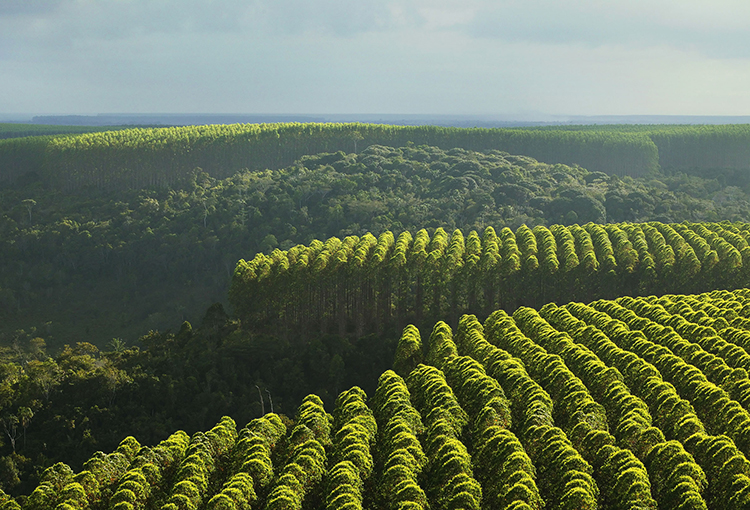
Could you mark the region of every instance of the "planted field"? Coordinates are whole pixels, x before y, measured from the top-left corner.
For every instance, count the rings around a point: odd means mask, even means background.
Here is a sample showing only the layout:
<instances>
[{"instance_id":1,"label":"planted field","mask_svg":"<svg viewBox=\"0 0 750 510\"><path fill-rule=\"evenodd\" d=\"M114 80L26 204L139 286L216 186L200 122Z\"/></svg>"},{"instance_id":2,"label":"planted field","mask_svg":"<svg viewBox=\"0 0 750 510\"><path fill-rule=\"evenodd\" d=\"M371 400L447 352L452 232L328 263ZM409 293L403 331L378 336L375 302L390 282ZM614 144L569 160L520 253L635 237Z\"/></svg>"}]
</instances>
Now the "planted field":
<instances>
[{"instance_id":1,"label":"planted field","mask_svg":"<svg viewBox=\"0 0 750 510\"><path fill-rule=\"evenodd\" d=\"M524 225L513 231L507 227L498 232L489 226L482 234L472 231L465 235L458 229L449 235L439 227L431 236L424 229L414 233L351 236L344 239L333 238L257 256L249 261L240 260L236 267L230 291L230 301L246 323L299 328L300 332L315 328L325 331L377 331L389 326L414 322L422 326L443 319L454 325L462 313L488 314L497 309L513 310L520 306L540 306L550 301L589 300L621 296L671 292L694 293L719 288L736 288L750 283L750 223L690 223L668 224L652 222L640 223L535 226L532 230Z\"/></svg>"},{"instance_id":2,"label":"planted field","mask_svg":"<svg viewBox=\"0 0 750 510\"><path fill-rule=\"evenodd\" d=\"M375 394L368 396L357 386L340 394L330 415L315 394L304 399L292 422L271 412L238 430L231 418L224 418L213 429L190 436L178 431L156 447L144 447L127 437L113 454L95 454L76 475L63 463L46 470L37 489L21 503L6 498L0 509L205 509L384 508L392 509L689 508L750 508L750 354L750 290L737 290L692 296L678 295L576 303L494 312L483 325L472 315L463 315L456 330L439 321L425 341L414 326L405 327L396 352L393 369L382 374Z\"/></svg>"}]
</instances>

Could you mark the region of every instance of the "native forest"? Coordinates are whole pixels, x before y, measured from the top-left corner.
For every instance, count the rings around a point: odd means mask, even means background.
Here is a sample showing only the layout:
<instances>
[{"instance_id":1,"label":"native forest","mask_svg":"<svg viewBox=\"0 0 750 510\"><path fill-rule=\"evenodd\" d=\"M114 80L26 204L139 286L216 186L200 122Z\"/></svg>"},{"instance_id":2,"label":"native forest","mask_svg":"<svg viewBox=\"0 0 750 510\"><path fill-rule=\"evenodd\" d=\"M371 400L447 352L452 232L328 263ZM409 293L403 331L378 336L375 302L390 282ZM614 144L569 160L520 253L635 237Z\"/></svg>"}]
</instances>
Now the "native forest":
<instances>
[{"instance_id":1,"label":"native forest","mask_svg":"<svg viewBox=\"0 0 750 510\"><path fill-rule=\"evenodd\" d=\"M0 125L0 510L364 510L750 509L750 125L611 125L489 129L342 123L279 123L169 127Z\"/></svg>"}]
</instances>

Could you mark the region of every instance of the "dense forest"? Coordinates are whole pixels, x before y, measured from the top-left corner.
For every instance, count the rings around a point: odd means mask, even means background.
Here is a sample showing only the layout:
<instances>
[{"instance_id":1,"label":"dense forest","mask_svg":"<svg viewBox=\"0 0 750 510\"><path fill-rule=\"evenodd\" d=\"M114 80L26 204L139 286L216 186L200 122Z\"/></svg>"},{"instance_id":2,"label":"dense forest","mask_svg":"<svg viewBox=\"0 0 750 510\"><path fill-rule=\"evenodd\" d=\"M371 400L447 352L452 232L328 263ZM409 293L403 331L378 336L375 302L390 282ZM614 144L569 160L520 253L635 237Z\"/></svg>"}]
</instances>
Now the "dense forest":
<instances>
[{"instance_id":1,"label":"dense forest","mask_svg":"<svg viewBox=\"0 0 750 510\"><path fill-rule=\"evenodd\" d=\"M290 166L278 170L244 171L221 180L196 169L182 187L98 192L87 188L67 193L30 174L0 189L0 333L7 344L43 335L51 348L86 340L103 348L114 337L131 344L147 330L175 328L184 320L198 321L210 302L224 301L236 260L278 248L284 250L319 239L382 233L442 229L484 232L485 226L511 227L594 222L657 221L661 222L739 220L750 217L750 187L728 186L718 180L683 174L659 174L649 178L621 178L561 164L551 165L497 151L477 152L458 148L446 151L430 146L385 147L372 146L357 153L326 153L302 157Z\"/></svg>"},{"instance_id":2,"label":"dense forest","mask_svg":"<svg viewBox=\"0 0 750 510\"><path fill-rule=\"evenodd\" d=\"M712 175L723 175L728 172L735 178L750 166L750 128L746 125L706 126L653 126L649 129L617 128L585 129L518 129L448 128L429 126L397 126L366 124L245 124L121 130L45 137L30 137L0 140L0 183L30 172L41 175L65 190L88 186L100 189L123 189L147 186L174 187L183 182L194 168L199 167L214 177L228 177L243 169L258 170L283 168L303 156L323 152L355 152L375 144L401 147L409 143L436 146L446 150L457 147L475 151L496 150L529 156L544 162L576 165L613 175L645 176L659 168L685 172L707 172Z\"/></svg>"},{"instance_id":3,"label":"dense forest","mask_svg":"<svg viewBox=\"0 0 750 510\"><path fill-rule=\"evenodd\" d=\"M744 288L750 279L750 131L748 126L619 126L497 130L338 124L274 124L114 130L28 136L10 131L0 143L0 418L0 509L143 509L482 508L750 508L750 360L750 296Z\"/></svg>"}]
</instances>

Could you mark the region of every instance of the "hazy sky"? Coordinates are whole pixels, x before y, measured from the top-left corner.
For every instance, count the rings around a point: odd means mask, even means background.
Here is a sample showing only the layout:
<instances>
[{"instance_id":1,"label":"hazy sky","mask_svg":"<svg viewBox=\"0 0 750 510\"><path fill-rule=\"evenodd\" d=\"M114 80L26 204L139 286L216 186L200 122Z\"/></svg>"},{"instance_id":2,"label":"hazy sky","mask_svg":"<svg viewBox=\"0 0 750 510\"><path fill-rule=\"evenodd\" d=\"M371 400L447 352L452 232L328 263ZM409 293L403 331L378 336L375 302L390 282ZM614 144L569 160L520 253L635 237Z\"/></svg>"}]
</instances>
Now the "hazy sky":
<instances>
[{"instance_id":1,"label":"hazy sky","mask_svg":"<svg viewBox=\"0 0 750 510\"><path fill-rule=\"evenodd\" d=\"M0 0L0 113L253 113L533 114L624 115L641 114L750 115L750 0L245 0Z\"/></svg>"}]
</instances>

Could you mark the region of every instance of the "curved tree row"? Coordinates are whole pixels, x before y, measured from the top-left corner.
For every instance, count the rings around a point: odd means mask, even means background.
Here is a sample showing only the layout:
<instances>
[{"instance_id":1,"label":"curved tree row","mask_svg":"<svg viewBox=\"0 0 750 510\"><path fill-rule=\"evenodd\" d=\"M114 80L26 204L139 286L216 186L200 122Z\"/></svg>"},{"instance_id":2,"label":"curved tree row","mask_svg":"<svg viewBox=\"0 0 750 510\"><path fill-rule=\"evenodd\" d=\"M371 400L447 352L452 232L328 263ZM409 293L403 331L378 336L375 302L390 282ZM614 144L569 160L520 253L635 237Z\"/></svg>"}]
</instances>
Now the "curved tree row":
<instances>
[{"instance_id":1,"label":"curved tree row","mask_svg":"<svg viewBox=\"0 0 750 510\"><path fill-rule=\"evenodd\" d=\"M269 510L278 510L301 509L305 499L319 497L322 488L321 484L326 471L327 456L325 447L332 445L330 436L332 418L324 409L322 401L315 395L308 395L298 409L294 427L287 441L286 461L281 469L268 496L265 508Z\"/></svg>"},{"instance_id":2,"label":"curved tree row","mask_svg":"<svg viewBox=\"0 0 750 510\"><path fill-rule=\"evenodd\" d=\"M474 476L471 457L466 446L462 440L463 429L468 423L468 416L458 402L440 370L432 366L420 365L407 377L407 384L414 400L415 407L419 410L425 421L425 449L428 459L425 469L426 491L428 498L437 508L479 510L482 504L482 487Z\"/></svg>"},{"instance_id":3,"label":"curved tree row","mask_svg":"<svg viewBox=\"0 0 750 510\"><path fill-rule=\"evenodd\" d=\"M577 339L598 354L606 362L616 367L623 375L628 386L648 404L656 425L663 431L666 438L679 441L705 472L708 484L704 495L709 508L750 508L750 480L747 461L731 439L722 435L717 436L707 434L704 425L689 401L685 400L673 385L664 381L658 369L635 353L628 350L627 345L630 339L643 339L642 333L632 331L622 322L587 305L572 303L564 306L573 316L588 325ZM688 473L693 480L691 484L700 489L700 474L693 469L678 471L680 477Z\"/></svg>"},{"instance_id":4,"label":"curved tree row","mask_svg":"<svg viewBox=\"0 0 750 510\"><path fill-rule=\"evenodd\" d=\"M447 149L458 147L471 150L498 150L530 156L542 161L580 165L591 170L620 174L640 175L658 166L658 150L647 135L633 132L548 130L470 129L430 126L401 126L374 124L277 123L273 124L245 124L126 129L85 134L19 138L0 141L0 182L30 171L49 175L62 187L72 189L84 186L111 188L154 186L173 186L184 180L197 166L217 177L228 176L244 168L259 170L287 166L304 155L338 151L355 152L373 144L404 146L411 142L418 145L428 144Z\"/></svg>"},{"instance_id":5,"label":"curved tree row","mask_svg":"<svg viewBox=\"0 0 750 510\"><path fill-rule=\"evenodd\" d=\"M668 348L649 340L646 334L654 331L655 339L667 343L664 337L669 336L674 343L683 343L682 348L687 347L688 342L672 331L666 330L646 319L644 324L635 313L612 301L593 303L594 308L598 309L630 326L632 333L624 346L650 362L668 380L674 385L677 390L691 400L698 414L710 433L725 434L731 438L742 452L750 454L750 414L736 401L731 399L727 392L711 382L705 373L693 365L686 362ZM640 325L650 329L640 331Z\"/></svg>"},{"instance_id":6,"label":"curved tree row","mask_svg":"<svg viewBox=\"0 0 750 510\"><path fill-rule=\"evenodd\" d=\"M373 469L373 459L370 449L375 440L377 432L377 425L372 412L367 405L365 392L358 387L354 387L341 393L337 399L333 416L336 432L330 461L332 465L326 477L326 510L354 510L363 508L363 494L365 482L369 482Z\"/></svg>"},{"instance_id":7,"label":"curved tree row","mask_svg":"<svg viewBox=\"0 0 750 510\"><path fill-rule=\"evenodd\" d=\"M31 496L14 501L0 492L0 508L8 510L45 509L199 509L222 510L327 508L332 509L382 508L402 510L506 508L521 509L669 508L704 509L750 508L750 413L743 407L750 384L745 367L749 355L741 344L750 338L750 291L716 291L698 296L666 296L544 306L538 311L522 306L511 315L498 309L483 324L473 315L462 316L455 331L439 320L424 343L417 326L406 326L396 349L393 365L405 378L390 370L382 374L372 400L357 386L341 393L330 415L317 395L306 396L287 430L287 418L268 413L238 432L232 419L224 417L213 429L189 437L180 431L155 447L142 447L134 438L126 438L113 454L95 454L76 475L65 463L49 467ZM639 247L623 238L626 228L610 226L588 232L596 260L605 266ZM469 237L419 237L425 252L466 259L466 251L482 257ZM533 265L540 253L551 252L550 234L521 231L521 245L508 243L521 264ZM654 228L643 239L658 232L665 239L678 234L685 244L674 242L673 254L696 249L679 231ZM369 249L383 253L407 238L375 238ZM318 248L355 255L359 244L340 242ZM573 228L566 241L587 238ZM702 232L708 246L720 246L708 233Z\"/></svg>"},{"instance_id":8,"label":"curved tree row","mask_svg":"<svg viewBox=\"0 0 750 510\"><path fill-rule=\"evenodd\" d=\"M488 374L497 380L509 395L515 435L519 438L537 473L537 481L540 493L550 508L597 508L599 489L592 475L593 469L581 456L561 429L555 426L552 416L552 398L529 376L521 362L503 350L493 345L485 338L483 328L474 316L464 316L456 335L460 351L483 363ZM488 331L498 334L520 334L517 329L506 329L508 317L495 314L487 322Z\"/></svg>"},{"instance_id":9,"label":"curved tree row","mask_svg":"<svg viewBox=\"0 0 750 510\"><path fill-rule=\"evenodd\" d=\"M577 225L508 229L485 228L484 233L455 231L450 235L439 227L430 235L426 230L410 233L355 236L317 241L239 261L234 272L229 297L238 314L248 323L278 328L280 324L301 332L334 330L343 335L352 330L356 334L413 321L419 325L447 318L455 325L461 312L482 310L485 316L499 308L509 310L525 305L539 306L553 300L582 300L644 294L658 289L660 293L704 290L708 288L733 288L750 282L750 224L666 224L655 222L642 224Z\"/></svg>"},{"instance_id":10,"label":"curved tree row","mask_svg":"<svg viewBox=\"0 0 750 510\"><path fill-rule=\"evenodd\" d=\"M521 359L555 400L559 401L555 414L566 432L582 455L594 468L594 476L602 492L604 504L622 507L639 506L655 508L656 504L651 495L651 487L645 467L630 450L621 448L608 431L607 417L604 408L593 399L585 385L573 374L560 357L549 354L542 345L563 340L554 338L544 338L555 334L533 309L521 308L514 315L513 319L522 334L511 340L507 337L496 337L499 346L504 348Z\"/></svg>"},{"instance_id":11,"label":"curved tree row","mask_svg":"<svg viewBox=\"0 0 750 510\"><path fill-rule=\"evenodd\" d=\"M602 334L574 317L564 308L550 304L540 309L540 314L553 327L570 335L569 339L563 338L561 348L573 371L586 383L606 409L611 427L620 446L633 451L647 468L654 495L661 507L706 508L706 504L701 496L706 484L706 478L703 471L678 441L667 441L662 430L655 426L648 405L630 391L621 372L615 367L606 364L582 342L577 341L584 336Z\"/></svg>"},{"instance_id":12,"label":"curved tree row","mask_svg":"<svg viewBox=\"0 0 750 510\"><path fill-rule=\"evenodd\" d=\"M512 419L508 401L502 388L495 378L487 376L482 365L471 357L457 355L452 352L439 363L446 376L446 380L454 390L460 404L468 413L470 420L470 449L477 478L482 483L485 505L494 508L540 509L545 505L535 482L536 470L519 440L511 430ZM430 341L449 343L445 334L431 336ZM461 321L464 328L472 327L465 321ZM437 329L446 328L444 324L438 323ZM450 348L441 350L450 352Z\"/></svg>"},{"instance_id":13,"label":"curved tree row","mask_svg":"<svg viewBox=\"0 0 750 510\"><path fill-rule=\"evenodd\" d=\"M412 406L409 391L404 380L390 369L381 375L371 403L378 426L379 464L380 468L379 486L374 497L381 502L383 507L393 510L399 509L422 510L428 508L427 496L417 480L428 460L418 438L425 432L419 412Z\"/></svg>"},{"instance_id":14,"label":"curved tree row","mask_svg":"<svg viewBox=\"0 0 750 510\"><path fill-rule=\"evenodd\" d=\"M263 497L267 488L273 477L273 467L271 455L277 444L286 434L286 427L277 415L270 413L260 418L253 420L241 431L231 454L231 460L227 465L227 479L221 487L221 491L213 496L206 505L206 510L242 509L249 508L258 498L259 491Z\"/></svg>"}]
</instances>

